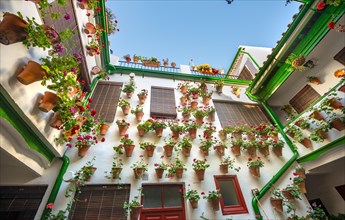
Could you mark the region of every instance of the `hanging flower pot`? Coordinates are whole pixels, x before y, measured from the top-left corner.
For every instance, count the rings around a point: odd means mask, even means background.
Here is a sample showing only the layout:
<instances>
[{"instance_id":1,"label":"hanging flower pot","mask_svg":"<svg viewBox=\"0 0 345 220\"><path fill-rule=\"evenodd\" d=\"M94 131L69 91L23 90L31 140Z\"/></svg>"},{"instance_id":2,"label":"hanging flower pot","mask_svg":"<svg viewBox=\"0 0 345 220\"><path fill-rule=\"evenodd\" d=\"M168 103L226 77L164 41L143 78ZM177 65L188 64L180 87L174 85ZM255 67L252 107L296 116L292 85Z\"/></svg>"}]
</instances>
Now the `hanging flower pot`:
<instances>
[{"instance_id":1,"label":"hanging flower pot","mask_svg":"<svg viewBox=\"0 0 345 220\"><path fill-rule=\"evenodd\" d=\"M232 132L232 136L236 139L242 139L242 132Z\"/></svg>"},{"instance_id":2,"label":"hanging flower pot","mask_svg":"<svg viewBox=\"0 0 345 220\"><path fill-rule=\"evenodd\" d=\"M189 201L193 209L197 209L198 207L198 200L194 199L190 199Z\"/></svg>"},{"instance_id":3,"label":"hanging flower pot","mask_svg":"<svg viewBox=\"0 0 345 220\"><path fill-rule=\"evenodd\" d=\"M251 147L247 147L247 153L252 157L256 157L257 153L256 155L256 147L254 146L249 146Z\"/></svg>"},{"instance_id":4,"label":"hanging flower pot","mask_svg":"<svg viewBox=\"0 0 345 220\"><path fill-rule=\"evenodd\" d=\"M300 142L304 147L308 148L312 147L312 143L308 138L304 137L302 141Z\"/></svg>"},{"instance_id":5,"label":"hanging flower pot","mask_svg":"<svg viewBox=\"0 0 345 220\"><path fill-rule=\"evenodd\" d=\"M274 209L279 212L283 212L283 199L276 199L271 197L270 200L271 203Z\"/></svg>"},{"instance_id":6,"label":"hanging flower pot","mask_svg":"<svg viewBox=\"0 0 345 220\"><path fill-rule=\"evenodd\" d=\"M147 98L147 96L143 95L138 95L139 102L140 104L144 104Z\"/></svg>"},{"instance_id":7,"label":"hanging flower pot","mask_svg":"<svg viewBox=\"0 0 345 220\"><path fill-rule=\"evenodd\" d=\"M268 156L270 154L269 151L269 147L267 144L266 146L262 146L259 148L259 152L263 154L264 156Z\"/></svg>"},{"instance_id":8,"label":"hanging flower pot","mask_svg":"<svg viewBox=\"0 0 345 220\"><path fill-rule=\"evenodd\" d=\"M184 120L188 120L190 118L191 114L189 112L186 112L182 113L182 116Z\"/></svg>"},{"instance_id":9,"label":"hanging flower pot","mask_svg":"<svg viewBox=\"0 0 345 220\"><path fill-rule=\"evenodd\" d=\"M60 117L60 113L58 112L54 112L53 119L51 123L50 122L50 127L58 129L62 126L63 123Z\"/></svg>"},{"instance_id":10,"label":"hanging flower pot","mask_svg":"<svg viewBox=\"0 0 345 220\"><path fill-rule=\"evenodd\" d=\"M260 167L250 167L249 170L252 175L256 177L260 177Z\"/></svg>"},{"instance_id":11,"label":"hanging flower pot","mask_svg":"<svg viewBox=\"0 0 345 220\"><path fill-rule=\"evenodd\" d=\"M220 208L219 203L219 198L215 198L211 200L212 206L214 211L219 211Z\"/></svg>"},{"instance_id":12,"label":"hanging flower pot","mask_svg":"<svg viewBox=\"0 0 345 220\"><path fill-rule=\"evenodd\" d=\"M204 179L205 170L194 170L196 174L199 181L205 180Z\"/></svg>"},{"instance_id":13,"label":"hanging flower pot","mask_svg":"<svg viewBox=\"0 0 345 220\"><path fill-rule=\"evenodd\" d=\"M116 168L112 168L112 178L115 179L119 178L119 177L121 173L123 168L118 167Z\"/></svg>"},{"instance_id":14,"label":"hanging flower pot","mask_svg":"<svg viewBox=\"0 0 345 220\"><path fill-rule=\"evenodd\" d=\"M142 207L143 206L133 206L131 207L130 218L132 220L138 220L138 218L140 214Z\"/></svg>"},{"instance_id":15,"label":"hanging flower pot","mask_svg":"<svg viewBox=\"0 0 345 220\"><path fill-rule=\"evenodd\" d=\"M282 155L282 147L273 147L272 150L276 155L276 156L281 157Z\"/></svg>"},{"instance_id":16,"label":"hanging flower pot","mask_svg":"<svg viewBox=\"0 0 345 220\"><path fill-rule=\"evenodd\" d=\"M54 93L47 91L46 91L43 96L41 100L40 101L38 108L42 111L44 112L48 112L54 108L57 104L59 100L59 97Z\"/></svg>"},{"instance_id":17,"label":"hanging flower pot","mask_svg":"<svg viewBox=\"0 0 345 220\"><path fill-rule=\"evenodd\" d=\"M101 72L101 68L97 66L93 66L95 67L92 67L91 74L93 75L97 75Z\"/></svg>"},{"instance_id":18,"label":"hanging flower pot","mask_svg":"<svg viewBox=\"0 0 345 220\"><path fill-rule=\"evenodd\" d=\"M164 171L164 169L162 168L156 168L155 170L157 177L157 178L161 179L163 175Z\"/></svg>"},{"instance_id":19,"label":"hanging flower pot","mask_svg":"<svg viewBox=\"0 0 345 220\"><path fill-rule=\"evenodd\" d=\"M334 72L334 76L338 78L341 78L345 76L345 69L339 69Z\"/></svg>"},{"instance_id":20,"label":"hanging flower pot","mask_svg":"<svg viewBox=\"0 0 345 220\"><path fill-rule=\"evenodd\" d=\"M223 89L223 86L216 86L216 92L219 94L221 94Z\"/></svg>"},{"instance_id":21,"label":"hanging flower pot","mask_svg":"<svg viewBox=\"0 0 345 220\"><path fill-rule=\"evenodd\" d=\"M92 145L83 145L80 147L78 147L78 156L83 157L84 157L91 146Z\"/></svg>"},{"instance_id":22,"label":"hanging flower pot","mask_svg":"<svg viewBox=\"0 0 345 220\"><path fill-rule=\"evenodd\" d=\"M126 133L129 127L128 125L118 125L119 133L120 136L124 136Z\"/></svg>"},{"instance_id":23,"label":"hanging flower pot","mask_svg":"<svg viewBox=\"0 0 345 220\"><path fill-rule=\"evenodd\" d=\"M141 122L144 115L144 113L142 112L137 112L135 113L136 117L136 120L139 122Z\"/></svg>"},{"instance_id":24,"label":"hanging flower pot","mask_svg":"<svg viewBox=\"0 0 345 220\"><path fill-rule=\"evenodd\" d=\"M295 68L300 68L304 64L306 60L304 56L300 56L296 58L292 61L291 65Z\"/></svg>"},{"instance_id":25,"label":"hanging flower pot","mask_svg":"<svg viewBox=\"0 0 345 220\"><path fill-rule=\"evenodd\" d=\"M157 136L157 137L161 137L164 129L162 128L155 128L155 132Z\"/></svg>"},{"instance_id":26,"label":"hanging flower pot","mask_svg":"<svg viewBox=\"0 0 345 220\"><path fill-rule=\"evenodd\" d=\"M219 146L215 146L216 151L219 156L224 156L225 152L225 146L223 145L217 145Z\"/></svg>"},{"instance_id":27,"label":"hanging flower pot","mask_svg":"<svg viewBox=\"0 0 345 220\"><path fill-rule=\"evenodd\" d=\"M196 110L198 107L198 101L195 101L195 100L191 102L191 108L192 110Z\"/></svg>"},{"instance_id":28,"label":"hanging flower pot","mask_svg":"<svg viewBox=\"0 0 345 220\"><path fill-rule=\"evenodd\" d=\"M125 150L125 153L126 157L131 157L134 149L135 145L126 144L124 145L123 146Z\"/></svg>"},{"instance_id":29,"label":"hanging flower pot","mask_svg":"<svg viewBox=\"0 0 345 220\"><path fill-rule=\"evenodd\" d=\"M153 145L149 145L145 147L145 151L146 151L148 157L152 157L155 149L157 147Z\"/></svg>"},{"instance_id":30,"label":"hanging flower pot","mask_svg":"<svg viewBox=\"0 0 345 220\"><path fill-rule=\"evenodd\" d=\"M300 182L295 184L298 185L298 186L302 193L307 193L305 185L305 181Z\"/></svg>"},{"instance_id":31,"label":"hanging flower pot","mask_svg":"<svg viewBox=\"0 0 345 220\"><path fill-rule=\"evenodd\" d=\"M9 45L17 42L21 42L25 40L27 36L25 29L28 25L28 23L24 20L18 16L10 13L5 12L3 15L3 18L0 24L0 43L5 45Z\"/></svg>"},{"instance_id":32,"label":"hanging flower pot","mask_svg":"<svg viewBox=\"0 0 345 220\"><path fill-rule=\"evenodd\" d=\"M208 119L210 122L214 122L215 120L215 112L209 112L208 115Z\"/></svg>"},{"instance_id":33,"label":"hanging flower pot","mask_svg":"<svg viewBox=\"0 0 345 220\"><path fill-rule=\"evenodd\" d=\"M77 3L80 9L87 10L91 9L89 7L88 0L80 0L82 1L77 1Z\"/></svg>"},{"instance_id":34,"label":"hanging flower pot","mask_svg":"<svg viewBox=\"0 0 345 220\"><path fill-rule=\"evenodd\" d=\"M198 129L192 128L191 128L188 130L189 136L191 139L195 139L196 138L197 130Z\"/></svg>"},{"instance_id":35,"label":"hanging flower pot","mask_svg":"<svg viewBox=\"0 0 345 220\"><path fill-rule=\"evenodd\" d=\"M101 125L100 130L100 135L104 136L107 132L110 126L110 125L105 123Z\"/></svg>"},{"instance_id":36,"label":"hanging flower pot","mask_svg":"<svg viewBox=\"0 0 345 220\"><path fill-rule=\"evenodd\" d=\"M85 174L85 181L90 181L91 178L97 169L96 167L91 167L91 174Z\"/></svg>"},{"instance_id":37,"label":"hanging flower pot","mask_svg":"<svg viewBox=\"0 0 345 220\"><path fill-rule=\"evenodd\" d=\"M176 68L176 63L175 62L171 62L171 66L172 68Z\"/></svg>"},{"instance_id":38,"label":"hanging flower pot","mask_svg":"<svg viewBox=\"0 0 345 220\"><path fill-rule=\"evenodd\" d=\"M291 194L290 190L284 190L286 189L282 190L282 193L285 198L290 201L296 200L295 199L295 197Z\"/></svg>"},{"instance_id":39,"label":"hanging flower pot","mask_svg":"<svg viewBox=\"0 0 345 220\"><path fill-rule=\"evenodd\" d=\"M200 148L199 146L199 148L203 154L205 156L209 156L209 150L204 148L202 145Z\"/></svg>"},{"instance_id":40,"label":"hanging flower pot","mask_svg":"<svg viewBox=\"0 0 345 220\"><path fill-rule=\"evenodd\" d=\"M84 33L89 35L91 34L95 34L97 30L94 24L93 24L89 22L88 22L85 24Z\"/></svg>"},{"instance_id":41,"label":"hanging flower pot","mask_svg":"<svg viewBox=\"0 0 345 220\"><path fill-rule=\"evenodd\" d=\"M324 118L320 112L319 111L315 111L309 116L315 119L320 121L323 120L324 120Z\"/></svg>"},{"instance_id":42,"label":"hanging flower pot","mask_svg":"<svg viewBox=\"0 0 345 220\"><path fill-rule=\"evenodd\" d=\"M187 97L183 96L180 98L181 105L184 106L187 104L187 99L188 101Z\"/></svg>"},{"instance_id":43,"label":"hanging flower pot","mask_svg":"<svg viewBox=\"0 0 345 220\"><path fill-rule=\"evenodd\" d=\"M29 61L27 65L24 68L22 72L17 75L17 80L23 84L26 85L30 84L34 82L43 80L44 77L48 75L47 74L45 70L41 67L41 65L34 61Z\"/></svg>"},{"instance_id":44,"label":"hanging flower pot","mask_svg":"<svg viewBox=\"0 0 345 220\"><path fill-rule=\"evenodd\" d=\"M209 103L211 99L210 97L203 97L203 104L205 105L209 105Z\"/></svg>"},{"instance_id":45,"label":"hanging flower pot","mask_svg":"<svg viewBox=\"0 0 345 220\"><path fill-rule=\"evenodd\" d=\"M229 165L227 164L220 164L219 166L221 171L224 173L228 173L228 171Z\"/></svg>"},{"instance_id":46,"label":"hanging flower pot","mask_svg":"<svg viewBox=\"0 0 345 220\"><path fill-rule=\"evenodd\" d=\"M306 179L305 170L297 170L295 171L298 176L304 179Z\"/></svg>"},{"instance_id":47,"label":"hanging flower pot","mask_svg":"<svg viewBox=\"0 0 345 220\"><path fill-rule=\"evenodd\" d=\"M329 100L328 103L329 106L335 109L339 109L343 108L342 104L339 100L338 102L335 98L333 98Z\"/></svg>"},{"instance_id":48,"label":"hanging flower pot","mask_svg":"<svg viewBox=\"0 0 345 220\"><path fill-rule=\"evenodd\" d=\"M128 115L130 110L130 105L126 105L121 107L124 115Z\"/></svg>"},{"instance_id":49,"label":"hanging flower pot","mask_svg":"<svg viewBox=\"0 0 345 220\"><path fill-rule=\"evenodd\" d=\"M143 168L134 168L133 171L134 171L135 179L138 179L142 177L144 173L145 169Z\"/></svg>"},{"instance_id":50,"label":"hanging flower pot","mask_svg":"<svg viewBox=\"0 0 345 220\"><path fill-rule=\"evenodd\" d=\"M197 126L198 125L202 125L203 124L203 120L204 116L195 116Z\"/></svg>"},{"instance_id":51,"label":"hanging flower pot","mask_svg":"<svg viewBox=\"0 0 345 220\"><path fill-rule=\"evenodd\" d=\"M183 174L184 168L175 168L176 177L178 178L182 178Z\"/></svg>"},{"instance_id":52,"label":"hanging flower pot","mask_svg":"<svg viewBox=\"0 0 345 220\"><path fill-rule=\"evenodd\" d=\"M187 157L191 156L190 155L191 149L191 147L183 147L182 150L182 154Z\"/></svg>"},{"instance_id":53,"label":"hanging flower pot","mask_svg":"<svg viewBox=\"0 0 345 220\"><path fill-rule=\"evenodd\" d=\"M183 94L185 94L187 91L187 86L186 85L182 85L180 88L180 92Z\"/></svg>"},{"instance_id":54,"label":"hanging flower pot","mask_svg":"<svg viewBox=\"0 0 345 220\"><path fill-rule=\"evenodd\" d=\"M241 146L239 145L233 145L231 148L232 153L236 156L240 156L241 154Z\"/></svg>"},{"instance_id":55,"label":"hanging flower pot","mask_svg":"<svg viewBox=\"0 0 345 220\"><path fill-rule=\"evenodd\" d=\"M328 137L328 133L322 130L317 130L316 133L318 136L322 137L322 139L327 139Z\"/></svg>"},{"instance_id":56,"label":"hanging flower pot","mask_svg":"<svg viewBox=\"0 0 345 220\"><path fill-rule=\"evenodd\" d=\"M172 156L172 152L174 147L173 145L166 145L162 148L164 148L165 153L167 157L171 157Z\"/></svg>"},{"instance_id":57,"label":"hanging flower pot","mask_svg":"<svg viewBox=\"0 0 345 220\"><path fill-rule=\"evenodd\" d=\"M180 132L178 131L172 131L172 136L174 139L178 139L180 134Z\"/></svg>"},{"instance_id":58,"label":"hanging flower pot","mask_svg":"<svg viewBox=\"0 0 345 220\"><path fill-rule=\"evenodd\" d=\"M219 138L223 141L226 140L227 136L226 132L224 130L220 130L218 133Z\"/></svg>"},{"instance_id":59,"label":"hanging flower pot","mask_svg":"<svg viewBox=\"0 0 345 220\"><path fill-rule=\"evenodd\" d=\"M133 96L134 92L126 92L126 94L127 98L131 98Z\"/></svg>"},{"instance_id":60,"label":"hanging flower pot","mask_svg":"<svg viewBox=\"0 0 345 220\"><path fill-rule=\"evenodd\" d=\"M345 93L345 85L341 85L343 86L339 87L338 91L340 91L344 93Z\"/></svg>"},{"instance_id":61,"label":"hanging flower pot","mask_svg":"<svg viewBox=\"0 0 345 220\"><path fill-rule=\"evenodd\" d=\"M343 121L341 119L337 118L335 119L334 120L330 122L330 125L334 128L339 131L341 131L345 129L345 125Z\"/></svg>"},{"instance_id":62,"label":"hanging flower pot","mask_svg":"<svg viewBox=\"0 0 345 220\"><path fill-rule=\"evenodd\" d=\"M146 134L146 131L141 127L137 127L138 133L139 136L142 137Z\"/></svg>"}]
</instances>

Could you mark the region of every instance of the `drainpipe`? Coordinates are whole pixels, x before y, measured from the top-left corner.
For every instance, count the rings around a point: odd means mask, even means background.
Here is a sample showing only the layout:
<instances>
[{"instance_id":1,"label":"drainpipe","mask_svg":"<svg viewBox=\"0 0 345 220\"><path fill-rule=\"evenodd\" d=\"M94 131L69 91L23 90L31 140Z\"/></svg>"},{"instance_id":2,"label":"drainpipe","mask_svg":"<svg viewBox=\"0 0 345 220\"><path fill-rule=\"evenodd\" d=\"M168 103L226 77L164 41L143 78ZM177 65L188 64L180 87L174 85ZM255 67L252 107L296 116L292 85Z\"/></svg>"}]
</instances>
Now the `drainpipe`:
<instances>
[{"instance_id":1,"label":"drainpipe","mask_svg":"<svg viewBox=\"0 0 345 220\"><path fill-rule=\"evenodd\" d=\"M54 203L56 199L58 193L62 182L63 181L63 177L69 165L70 161L68 157L64 154L63 157L59 158L63 161L62 167L61 165L60 171L58 175L52 190L50 195L47 201L47 204L52 203ZM41 219L42 220L47 219L48 210L45 205L45 208L42 214Z\"/></svg>"},{"instance_id":2,"label":"drainpipe","mask_svg":"<svg viewBox=\"0 0 345 220\"><path fill-rule=\"evenodd\" d=\"M284 128L277 116L266 102L261 102L262 105L274 123L276 124L279 131L283 137L285 141L293 153L293 157L278 171L268 183L266 183L264 187L260 190L258 195L255 196L252 200L252 204L254 211L255 215L259 216L261 216L256 219L262 220L263 219L260 212L258 205L258 202L273 185L289 168L296 160L299 156L298 152L292 143L283 130Z\"/></svg>"}]
</instances>

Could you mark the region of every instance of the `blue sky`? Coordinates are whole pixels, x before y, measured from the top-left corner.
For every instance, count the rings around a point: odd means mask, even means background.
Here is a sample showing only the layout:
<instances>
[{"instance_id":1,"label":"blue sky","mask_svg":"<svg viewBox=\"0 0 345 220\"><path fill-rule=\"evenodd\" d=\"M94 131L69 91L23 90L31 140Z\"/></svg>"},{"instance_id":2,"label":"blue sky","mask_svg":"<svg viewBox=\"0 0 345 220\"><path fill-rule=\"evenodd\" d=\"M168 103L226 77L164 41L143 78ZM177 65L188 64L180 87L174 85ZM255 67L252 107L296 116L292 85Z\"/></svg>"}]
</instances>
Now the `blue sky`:
<instances>
[{"instance_id":1,"label":"blue sky","mask_svg":"<svg viewBox=\"0 0 345 220\"><path fill-rule=\"evenodd\" d=\"M225 0L200 1L194 0L187 1L179 0L164 1L160 0L144 1L124 0L120 1L108 0L106 4L113 12L117 18L120 31L110 36L111 48L115 54L121 57L126 54L150 57L154 56L161 60L166 58L179 64L188 64L191 58L195 65L207 63L214 67L228 69L240 45L266 47L274 47L287 28L287 24L291 23L293 15L298 12L299 3L293 2L285 6L285 0L236 0L231 4L227 4Z\"/></svg>"}]
</instances>

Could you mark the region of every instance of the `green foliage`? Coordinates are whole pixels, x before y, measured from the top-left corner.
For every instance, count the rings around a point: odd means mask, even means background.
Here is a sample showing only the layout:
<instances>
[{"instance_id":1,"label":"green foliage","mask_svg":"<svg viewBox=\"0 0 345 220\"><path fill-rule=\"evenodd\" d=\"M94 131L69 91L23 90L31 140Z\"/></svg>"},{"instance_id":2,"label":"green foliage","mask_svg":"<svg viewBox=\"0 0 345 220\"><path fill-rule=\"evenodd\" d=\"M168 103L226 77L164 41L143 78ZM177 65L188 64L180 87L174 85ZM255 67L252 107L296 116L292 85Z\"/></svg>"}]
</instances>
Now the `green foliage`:
<instances>
[{"instance_id":1,"label":"green foliage","mask_svg":"<svg viewBox=\"0 0 345 220\"><path fill-rule=\"evenodd\" d=\"M127 214L131 212L133 207L136 207L141 206L139 196L143 196L142 194L142 190L140 187L138 190L139 195L134 196L134 198L129 202L125 201L123 205L123 207L125 211L126 215Z\"/></svg>"},{"instance_id":2,"label":"green foliage","mask_svg":"<svg viewBox=\"0 0 345 220\"><path fill-rule=\"evenodd\" d=\"M220 191L218 188L217 190L209 191L207 197L206 195L202 197L205 199L210 200L212 200L218 198L222 197L221 196Z\"/></svg>"},{"instance_id":3,"label":"green foliage","mask_svg":"<svg viewBox=\"0 0 345 220\"><path fill-rule=\"evenodd\" d=\"M200 200L200 196L197 190L189 189L185 192L185 193L184 197L189 200L193 200L196 201Z\"/></svg>"},{"instance_id":4,"label":"green foliage","mask_svg":"<svg viewBox=\"0 0 345 220\"><path fill-rule=\"evenodd\" d=\"M206 164L207 160L208 159L201 160L194 158L193 161L192 165L194 170L205 170L210 166L207 162Z\"/></svg>"},{"instance_id":5,"label":"green foliage","mask_svg":"<svg viewBox=\"0 0 345 220\"><path fill-rule=\"evenodd\" d=\"M242 168L240 167L236 167L234 166L235 162L235 161L233 158L232 160L230 156L226 156L228 157L223 157L221 161L221 165L227 165L230 169L234 169L235 171L240 172L238 171Z\"/></svg>"},{"instance_id":6,"label":"green foliage","mask_svg":"<svg viewBox=\"0 0 345 220\"><path fill-rule=\"evenodd\" d=\"M130 105L130 103L126 100L122 98L120 98L118 102L118 106L121 107Z\"/></svg>"},{"instance_id":7,"label":"green foliage","mask_svg":"<svg viewBox=\"0 0 345 220\"><path fill-rule=\"evenodd\" d=\"M121 90L126 93L130 93L134 92L134 91L136 87L135 88L135 84L134 82L130 82L125 84L123 89Z\"/></svg>"}]
</instances>

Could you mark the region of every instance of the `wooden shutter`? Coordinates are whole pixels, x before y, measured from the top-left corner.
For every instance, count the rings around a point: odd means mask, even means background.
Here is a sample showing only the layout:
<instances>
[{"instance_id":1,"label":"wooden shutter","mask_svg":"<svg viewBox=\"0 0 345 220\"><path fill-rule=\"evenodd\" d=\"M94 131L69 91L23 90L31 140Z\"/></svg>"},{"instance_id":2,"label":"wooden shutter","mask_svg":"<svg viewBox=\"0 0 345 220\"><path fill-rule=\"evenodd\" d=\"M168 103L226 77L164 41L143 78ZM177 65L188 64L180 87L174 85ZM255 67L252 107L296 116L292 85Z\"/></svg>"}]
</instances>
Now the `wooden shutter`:
<instances>
[{"instance_id":1,"label":"wooden shutter","mask_svg":"<svg viewBox=\"0 0 345 220\"><path fill-rule=\"evenodd\" d=\"M120 185L88 185L81 187L81 193L75 195L75 201L72 206L69 216L69 219L97 220L109 219L117 220L125 220L127 219L125 211L123 208L124 201L129 201L130 191L130 184L122 184Z\"/></svg>"},{"instance_id":2,"label":"wooden shutter","mask_svg":"<svg viewBox=\"0 0 345 220\"><path fill-rule=\"evenodd\" d=\"M264 112L261 108L260 105L254 104L250 104L234 102L223 101L217 100L213 100L219 120L220 120L222 127L226 127L234 123L235 122L243 122L249 125L255 126L261 124L259 123L269 121L268 117L266 116Z\"/></svg>"},{"instance_id":3,"label":"wooden shutter","mask_svg":"<svg viewBox=\"0 0 345 220\"><path fill-rule=\"evenodd\" d=\"M112 82L100 81L95 88L91 98L92 99L91 108L96 110L96 114L95 118L99 117L105 121L110 123L114 121L115 113L116 113L117 105L120 95L122 87L122 83Z\"/></svg>"},{"instance_id":4,"label":"wooden shutter","mask_svg":"<svg viewBox=\"0 0 345 220\"><path fill-rule=\"evenodd\" d=\"M151 95L150 116L153 117L168 119L174 119L177 117L175 99L174 88L158 87L152 86L151 89Z\"/></svg>"},{"instance_id":5,"label":"wooden shutter","mask_svg":"<svg viewBox=\"0 0 345 220\"><path fill-rule=\"evenodd\" d=\"M46 191L48 185L34 185L30 186L24 185L26 186L0 186L0 219L4 220L6 219L10 220L15 219L25 220L34 219L37 211L40 205Z\"/></svg>"},{"instance_id":6,"label":"wooden shutter","mask_svg":"<svg viewBox=\"0 0 345 220\"><path fill-rule=\"evenodd\" d=\"M246 66L244 66L240 74L239 75L238 79L241 80L252 80L253 78L253 77L249 70Z\"/></svg>"},{"instance_id":7,"label":"wooden shutter","mask_svg":"<svg viewBox=\"0 0 345 220\"><path fill-rule=\"evenodd\" d=\"M306 109L314 102L320 97L321 97L310 85L306 85L303 89L296 94L289 102L292 107L299 113L303 112Z\"/></svg>"}]
</instances>

